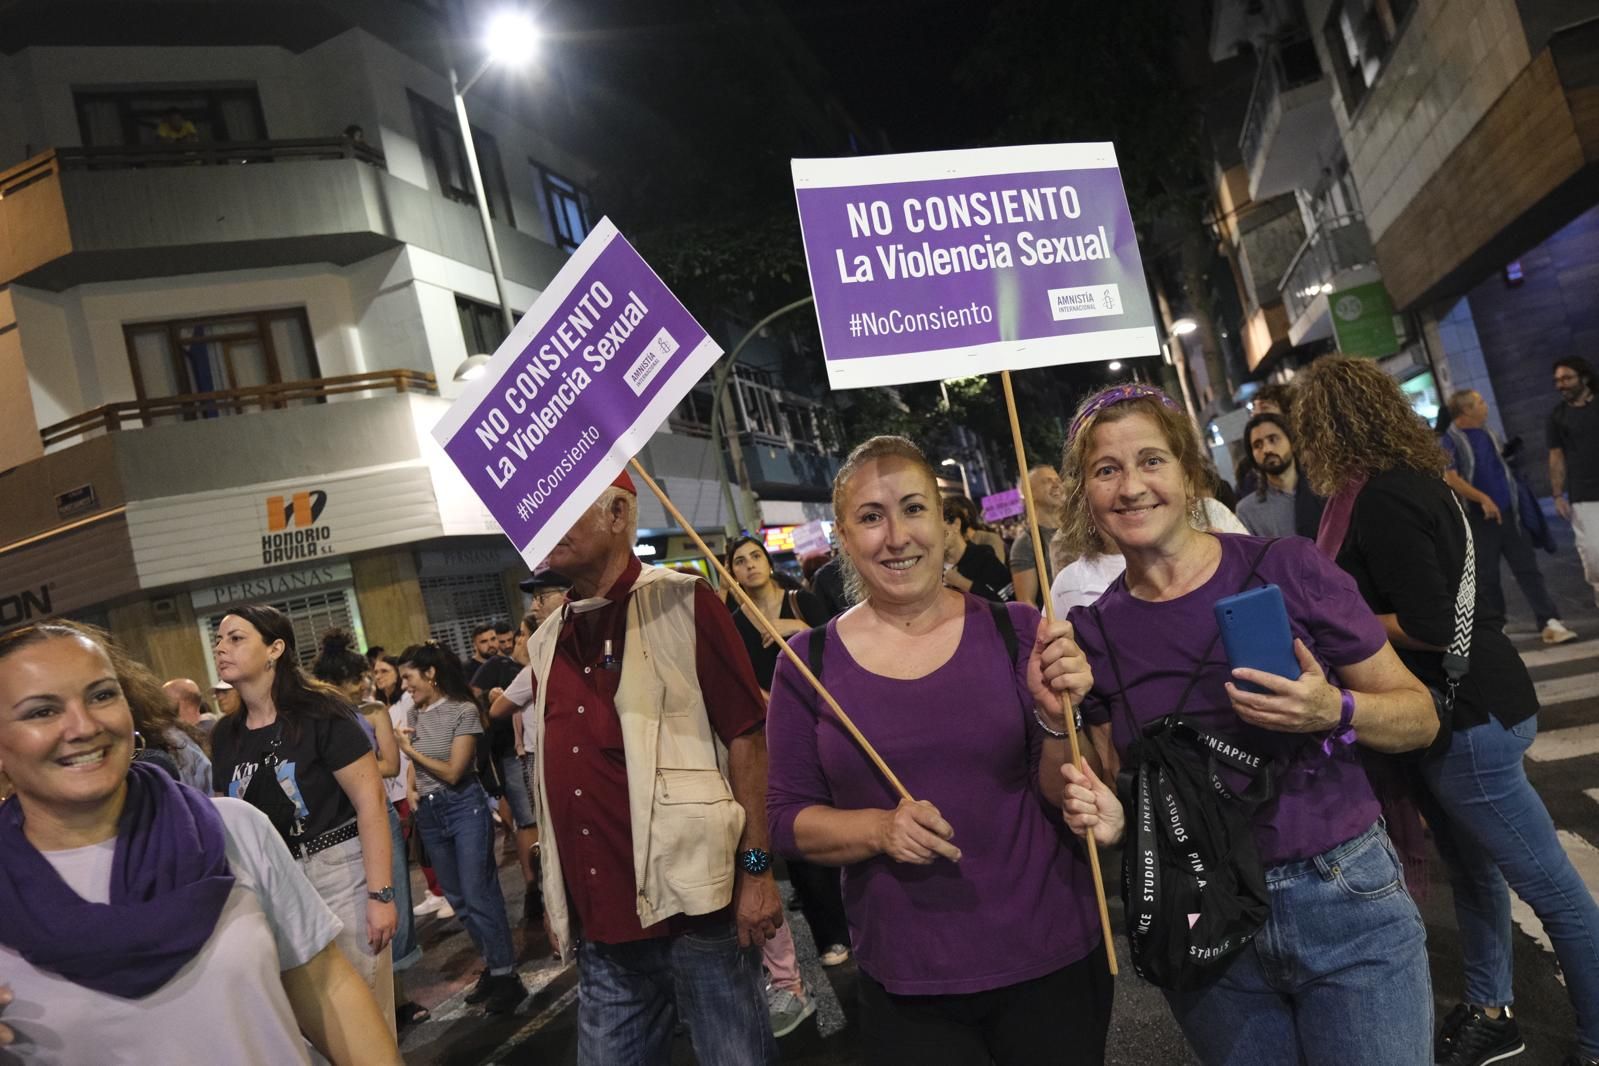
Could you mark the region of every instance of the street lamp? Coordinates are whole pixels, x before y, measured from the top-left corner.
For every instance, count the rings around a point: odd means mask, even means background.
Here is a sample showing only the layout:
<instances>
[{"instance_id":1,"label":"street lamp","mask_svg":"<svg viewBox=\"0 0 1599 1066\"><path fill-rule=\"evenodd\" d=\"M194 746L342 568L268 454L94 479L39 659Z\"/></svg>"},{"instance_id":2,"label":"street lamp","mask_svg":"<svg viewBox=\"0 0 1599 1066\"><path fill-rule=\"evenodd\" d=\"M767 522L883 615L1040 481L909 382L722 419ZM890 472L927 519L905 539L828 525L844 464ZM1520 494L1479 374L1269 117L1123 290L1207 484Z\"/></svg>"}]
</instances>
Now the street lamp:
<instances>
[{"instance_id":1,"label":"street lamp","mask_svg":"<svg viewBox=\"0 0 1599 1066\"><path fill-rule=\"evenodd\" d=\"M465 95L495 62L512 64L526 61L536 46L538 36L536 27L524 13L506 10L491 20L486 41L487 54L474 72L461 83L452 64L449 72L452 94L486 244L493 278L507 336L514 329L514 320L506 290L506 284L479 162L464 99ZM458 371L456 380L462 380Z\"/></svg>"},{"instance_id":2,"label":"street lamp","mask_svg":"<svg viewBox=\"0 0 1599 1066\"><path fill-rule=\"evenodd\" d=\"M971 493L968 478L963 464L958 463L954 458L947 458L941 461L941 466L954 466L959 471L963 490L963 495L970 499Z\"/></svg>"},{"instance_id":3,"label":"street lamp","mask_svg":"<svg viewBox=\"0 0 1599 1066\"><path fill-rule=\"evenodd\" d=\"M1170 327L1170 332L1177 336L1186 336L1198 330L1198 324L1192 317L1182 317L1175 320Z\"/></svg>"}]
</instances>

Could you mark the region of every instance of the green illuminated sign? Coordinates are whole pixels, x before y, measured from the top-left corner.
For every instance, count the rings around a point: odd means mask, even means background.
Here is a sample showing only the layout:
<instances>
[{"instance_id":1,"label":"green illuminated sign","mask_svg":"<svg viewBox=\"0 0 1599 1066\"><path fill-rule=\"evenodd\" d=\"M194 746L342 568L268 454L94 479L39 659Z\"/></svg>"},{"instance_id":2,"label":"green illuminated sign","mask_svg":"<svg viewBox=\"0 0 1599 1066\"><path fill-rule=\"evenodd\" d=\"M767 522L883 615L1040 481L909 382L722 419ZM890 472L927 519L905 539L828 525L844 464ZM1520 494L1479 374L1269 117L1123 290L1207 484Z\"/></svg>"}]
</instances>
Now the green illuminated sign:
<instances>
[{"instance_id":1,"label":"green illuminated sign","mask_svg":"<svg viewBox=\"0 0 1599 1066\"><path fill-rule=\"evenodd\" d=\"M1381 281L1334 292L1328 298L1338 348L1346 355L1370 358L1382 358L1396 353L1400 347L1399 337L1394 325L1394 312L1390 297Z\"/></svg>"}]
</instances>

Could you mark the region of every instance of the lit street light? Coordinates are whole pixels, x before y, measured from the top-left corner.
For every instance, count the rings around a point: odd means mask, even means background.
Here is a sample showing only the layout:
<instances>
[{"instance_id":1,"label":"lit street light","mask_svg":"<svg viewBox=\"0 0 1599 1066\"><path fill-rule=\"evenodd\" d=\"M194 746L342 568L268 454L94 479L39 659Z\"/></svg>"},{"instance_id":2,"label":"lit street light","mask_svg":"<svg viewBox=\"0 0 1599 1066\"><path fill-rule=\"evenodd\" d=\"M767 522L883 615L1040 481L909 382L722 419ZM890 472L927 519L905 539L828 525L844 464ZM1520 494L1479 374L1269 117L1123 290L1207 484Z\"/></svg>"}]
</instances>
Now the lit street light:
<instances>
[{"instance_id":1,"label":"lit street light","mask_svg":"<svg viewBox=\"0 0 1599 1066\"><path fill-rule=\"evenodd\" d=\"M1198 324L1192 317L1180 317L1172 323L1170 332L1174 335L1179 336L1185 336L1194 332L1198 329Z\"/></svg>"},{"instance_id":2,"label":"lit street light","mask_svg":"<svg viewBox=\"0 0 1599 1066\"><path fill-rule=\"evenodd\" d=\"M1112 372L1115 372L1121 370L1123 365L1120 360L1114 360L1109 363L1107 369Z\"/></svg>"},{"instance_id":3,"label":"lit street light","mask_svg":"<svg viewBox=\"0 0 1599 1066\"><path fill-rule=\"evenodd\" d=\"M477 69L463 82L459 81L453 65L449 71L452 92L471 179L487 247L491 270L507 335L514 329L514 320L506 292L506 284L477 153L463 97L496 62L508 65L526 62L536 48L538 33L532 21L524 13L507 10L491 20L485 43L487 53ZM468 370L465 363L455 376L457 380L465 380L461 373Z\"/></svg>"},{"instance_id":4,"label":"lit street light","mask_svg":"<svg viewBox=\"0 0 1599 1066\"><path fill-rule=\"evenodd\" d=\"M952 458L947 458L942 460L940 466L954 466L959 472L963 491L963 495L970 499L971 493L968 478L964 466Z\"/></svg>"}]
</instances>

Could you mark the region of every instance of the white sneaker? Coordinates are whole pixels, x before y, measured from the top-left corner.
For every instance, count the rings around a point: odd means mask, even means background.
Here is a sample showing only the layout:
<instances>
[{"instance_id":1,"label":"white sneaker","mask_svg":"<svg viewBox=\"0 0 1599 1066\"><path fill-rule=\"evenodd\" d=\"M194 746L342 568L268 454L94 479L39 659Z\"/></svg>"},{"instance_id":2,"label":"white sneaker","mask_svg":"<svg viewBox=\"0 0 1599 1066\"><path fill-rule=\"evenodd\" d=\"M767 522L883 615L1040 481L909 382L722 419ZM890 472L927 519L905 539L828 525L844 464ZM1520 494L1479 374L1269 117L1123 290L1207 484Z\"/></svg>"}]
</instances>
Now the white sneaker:
<instances>
[{"instance_id":1,"label":"white sneaker","mask_svg":"<svg viewBox=\"0 0 1599 1066\"><path fill-rule=\"evenodd\" d=\"M848 961L850 957L850 950L845 944L833 944L820 954L819 960L824 967L836 967Z\"/></svg>"},{"instance_id":2,"label":"white sneaker","mask_svg":"<svg viewBox=\"0 0 1599 1066\"><path fill-rule=\"evenodd\" d=\"M1568 628L1558 619L1550 619L1543 629L1541 634L1543 643L1549 645L1555 645L1565 643L1577 639L1579 635Z\"/></svg>"},{"instance_id":3,"label":"white sneaker","mask_svg":"<svg viewBox=\"0 0 1599 1066\"><path fill-rule=\"evenodd\" d=\"M789 1034L817 1010L813 995L800 996L786 989L773 988L768 991L768 1002L769 1018L774 1037L780 1038Z\"/></svg>"},{"instance_id":4,"label":"white sneaker","mask_svg":"<svg viewBox=\"0 0 1599 1066\"><path fill-rule=\"evenodd\" d=\"M439 911L441 906L448 906L447 902L442 895L434 895L430 893L425 896L423 901L413 907L413 916L421 917L433 914Z\"/></svg>"},{"instance_id":5,"label":"white sneaker","mask_svg":"<svg viewBox=\"0 0 1599 1066\"><path fill-rule=\"evenodd\" d=\"M456 913L446 898L441 896L439 897L440 904L435 911L435 917L442 919L447 919L455 917Z\"/></svg>"}]
</instances>

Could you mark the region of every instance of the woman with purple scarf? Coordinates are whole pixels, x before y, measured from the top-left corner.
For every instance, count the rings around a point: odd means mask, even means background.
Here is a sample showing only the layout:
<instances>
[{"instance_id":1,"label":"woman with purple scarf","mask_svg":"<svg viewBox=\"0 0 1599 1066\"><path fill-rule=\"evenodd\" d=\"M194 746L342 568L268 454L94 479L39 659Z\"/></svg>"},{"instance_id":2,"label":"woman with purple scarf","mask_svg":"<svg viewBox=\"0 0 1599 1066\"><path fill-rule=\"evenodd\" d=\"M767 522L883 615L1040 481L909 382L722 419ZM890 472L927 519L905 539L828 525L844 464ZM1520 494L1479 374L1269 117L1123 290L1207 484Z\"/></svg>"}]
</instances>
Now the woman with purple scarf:
<instances>
[{"instance_id":1,"label":"woman with purple scarf","mask_svg":"<svg viewBox=\"0 0 1599 1066\"><path fill-rule=\"evenodd\" d=\"M165 699L158 683L93 628L57 620L0 634L0 767L16 788L0 813L0 1058L23 1063L212 1062L270 1065L310 1062L306 1040L333 1063L400 1063L399 1053L372 995L334 943L340 925L298 868L266 817L243 801L205 797L156 768L131 762L142 739L134 729L134 712Z\"/></svg>"},{"instance_id":2,"label":"woman with purple scarf","mask_svg":"<svg viewBox=\"0 0 1599 1066\"><path fill-rule=\"evenodd\" d=\"M1498 558L1476 560L1465 515L1441 476L1447 462L1437 439L1411 408L1396 381L1369 360L1324 356L1295 379L1294 427L1312 487L1329 498L1316 544L1353 578L1403 660L1416 676L1452 698L1439 739L1419 762L1403 767L1415 791L1448 872L1464 958L1466 1001L1455 1006L1439 1026L1437 1062L1449 1066L1479 1066L1516 1057L1525 1048L1514 1013L1510 888L1539 916L1560 962L1576 1018L1576 1047L1563 1066L1599 1065L1599 908L1567 855L1543 800L1527 778L1523 757L1537 735L1539 703L1532 680L1504 630L1503 612L1462 580L1479 564L1498 568ZM1464 674L1451 680L1447 652L1461 629L1470 633Z\"/></svg>"},{"instance_id":3,"label":"woman with purple scarf","mask_svg":"<svg viewBox=\"0 0 1599 1066\"><path fill-rule=\"evenodd\" d=\"M1276 793L1249 817L1270 903L1264 927L1201 987L1164 993L1175 1017L1204 1066L1422 1066L1430 1062L1431 993L1423 926L1386 833L1356 746L1394 753L1423 747L1438 729L1427 689L1405 669L1351 579L1300 537L1274 541L1195 529L1205 477L1194 427L1163 391L1134 383L1103 390L1083 404L1071 425L1061 468L1068 496L1061 533L1074 555L1112 545L1126 558L1126 569L1092 606L1074 608L1068 617L1095 679L1081 709L1108 779L1150 728L1172 714L1275 767ZM1293 678L1229 666L1213 610L1215 601L1265 583L1282 591L1301 674ZM1060 768L1067 785L1063 808L1071 829L1106 846L1122 841L1127 820L1119 799L1087 765Z\"/></svg>"}]
</instances>

